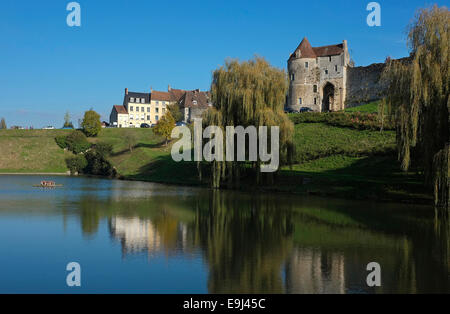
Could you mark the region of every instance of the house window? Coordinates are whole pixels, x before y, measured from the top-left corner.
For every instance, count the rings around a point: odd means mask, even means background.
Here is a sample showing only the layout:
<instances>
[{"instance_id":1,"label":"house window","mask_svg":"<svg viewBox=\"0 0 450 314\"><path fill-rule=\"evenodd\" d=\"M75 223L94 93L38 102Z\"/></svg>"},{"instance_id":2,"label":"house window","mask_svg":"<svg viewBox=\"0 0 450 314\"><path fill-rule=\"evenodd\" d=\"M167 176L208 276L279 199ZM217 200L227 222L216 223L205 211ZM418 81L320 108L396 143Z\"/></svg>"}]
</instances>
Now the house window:
<instances>
[{"instance_id":1,"label":"house window","mask_svg":"<svg viewBox=\"0 0 450 314\"><path fill-rule=\"evenodd\" d=\"M130 99L131 104L132 103L133 103L135 99L132 97Z\"/></svg>"},{"instance_id":2,"label":"house window","mask_svg":"<svg viewBox=\"0 0 450 314\"><path fill-rule=\"evenodd\" d=\"M156 105L159 105L159 101L156 101Z\"/></svg>"},{"instance_id":3,"label":"house window","mask_svg":"<svg viewBox=\"0 0 450 314\"><path fill-rule=\"evenodd\" d=\"M328 75L328 69L326 69L325 72L326 75Z\"/></svg>"},{"instance_id":4,"label":"house window","mask_svg":"<svg viewBox=\"0 0 450 314\"><path fill-rule=\"evenodd\" d=\"M147 107L147 112L150 112L150 107Z\"/></svg>"},{"instance_id":5,"label":"house window","mask_svg":"<svg viewBox=\"0 0 450 314\"><path fill-rule=\"evenodd\" d=\"M313 92L316 93L317 93L318 87L317 89L317 85L314 85L313 88Z\"/></svg>"},{"instance_id":6,"label":"house window","mask_svg":"<svg viewBox=\"0 0 450 314\"><path fill-rule=\"evenodd\" d=\"M130 115L130 120L133 120L134 119L133 115Z\"/></svg>"},{"instance_id":7,"label":"house window","mask_svg":"<svg viewBox=\"0 0 450 314\"><path fill-rule=\"evenodd\" d=\"M155 112L158 113L159 113L159 108L155 108Z\"/></svg>"},{"instance_id":8,"label":"house window","mask_svg":"<svg viewBox=\"0 0 450 314\"><path fill-rule=\"evenodd\" d=\"M143 114L141 117L141 120L145 120L145 116Z\"/></svg>"},{"instance_id":9,"label":"house window","mask_svg":"<svg viewBox=\"0 0 450 314\"><path fill-rule=\"evenodd\" d=\"M291 74L291 81L294 81L295 79L295 75L293 74Z\"/></svg>"},{"instance_id":10,"label":"house window","mask_svg":"<svg viewBox=\"0 0 450 314\"><path fill-rule=\"evenodd\" d=\"M314 105L318 104L317 103L317 99L315 97L314 99Z\"/></svg>"},{"instance_id":11,"label":"house window","mask_svg":"<svg viewBox=\"0 0 450 314\"><path fill-rule=\"evenodd\" d=\"M195 99L193 102L194 105L197 105L197 101Z\"/></svg>"},{"instance_id":12,"label":"house window","mask_svg":"<svg viewBox=\"0 0 450 314\"><path fill-rule=\"evenodd\" d=\"M165 113L166 111L166 109L164 107L162 110L162 113Z\"/></svg>"},{"instance_id":13,"label":"house window","mask_svg":"<svg viewBox=\"0 0 450 314\"><path fill-rule=\"evenodd\" d=\"M158 115L156 115L155 118L156 121L160 120L159 119Z\"/></svg>"},{"instance_id":14,"label":"house window","mask_svg":"<svg viewBox=\"0 0 450 314\"><path fill-rule=\"evenodd\" d=\"M330 55L329 57L329 62L333 61L332 60L332 57Z\"/></svg>"},{"instance_id":15,"label":"house window","mask_svg":"<svg viewBox=\"0 0 450 314\"><path fill-rule=\"evenodd\" d=\"M147 120L150 120L150 116L148 114L147 116Z\"/></svg>"},{"instance_id":16,"label":"house window","mask_svg":"<svg viewBox=\"0 0 450 314\"><path fill-rule=\"evenodd\" d=\"M167 104L165 103L167 102L163 101L162 104L164 106Z\"/></svg>"},{"instance_id":17,"label":"house window","mask_svg":"<svg viewBox=\"0 0 450 314\"><path fill-rule=\"evenodd\" d=\"M141 103L145 103L145 99L143 98L141 98Z\"/></svg>"},{"instance_id":18,"label":"house window","mask_svg":"<svg viewBox=\"0 0 450 314\"><path fill-rule=\"evenodd\" d=\"M336 64L335 66L335 72L339 71L338 70L338 66Z\"/></svg>"},{"instance_id":19,"label":"house window","mask_svg":"<svg viewBox=\"0 0 450 314\"><path fill-rule=\"evenodd\" d=\"M299 105L302 105L302 98L299 98L298 101Z\"/></svg>"},{"instance_id":20,"label":"house window","mask_svg":"<svg viewBox=\"0 0 450 314\"><path fill-rule=\"evenodd\" d=\"M143 107L141 107L141 112L144 112L145 110L145 108Z\"/></svg>"},{"instance_id":21,"label":"house window","mask_svg":"<svg viewBox=\"0 0 450 314\"><path fill-rule=\"evenodd\" d=\"M133 111L133 106L130 106L130 111Z\"/></svg>"},{"instance_id":22,"label":"house window","mask_svg":"<svg viewBox=\"0 0 450 314\"><path fill-rule=\"evenodd\" d=\"M305 68L309 68L309 62L305 62Z\"/></svg>"}]
</instances>

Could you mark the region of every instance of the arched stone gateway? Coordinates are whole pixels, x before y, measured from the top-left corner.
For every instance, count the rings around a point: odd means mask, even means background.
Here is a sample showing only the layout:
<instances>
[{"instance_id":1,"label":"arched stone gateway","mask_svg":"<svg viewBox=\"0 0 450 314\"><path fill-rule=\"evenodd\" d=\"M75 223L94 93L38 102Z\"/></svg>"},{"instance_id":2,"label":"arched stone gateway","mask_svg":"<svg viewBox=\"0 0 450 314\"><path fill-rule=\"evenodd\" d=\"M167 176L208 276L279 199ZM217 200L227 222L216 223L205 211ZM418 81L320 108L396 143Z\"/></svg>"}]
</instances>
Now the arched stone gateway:
<instances>
[{"instance_id":1,"label":"arched stone gateway","mask_svg":"<svg viewBox=\"0 0 450 314\"><path fill-rule=\"evenodd\" d=\"M330 111L334 108L335 94L335 89L334 85L329 82L328 82L324 85L323 91L322 112L326 112Z\"/></svg>"}]
</instances>

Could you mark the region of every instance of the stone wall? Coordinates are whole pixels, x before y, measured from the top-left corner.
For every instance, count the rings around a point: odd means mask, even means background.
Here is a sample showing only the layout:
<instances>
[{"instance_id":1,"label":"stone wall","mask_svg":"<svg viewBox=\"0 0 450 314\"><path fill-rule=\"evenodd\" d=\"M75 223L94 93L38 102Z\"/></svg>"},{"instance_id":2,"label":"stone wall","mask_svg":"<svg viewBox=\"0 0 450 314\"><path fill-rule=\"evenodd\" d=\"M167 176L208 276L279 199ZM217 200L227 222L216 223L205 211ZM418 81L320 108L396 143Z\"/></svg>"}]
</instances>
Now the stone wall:
<instances>
[{"instance_id":1,"label":"stone wall","mask_svg":"<svg viewBox=\"0 0 450 314\"><path fill-rule=\"evenodd\" d=\"M350 108L356 104L366 103L380 99L385 95L387 87L385 83L380 78L385 67L385 63L378 63L363 67L347 67L346 99L345 106Z\"/></svg>"}]
</instances>

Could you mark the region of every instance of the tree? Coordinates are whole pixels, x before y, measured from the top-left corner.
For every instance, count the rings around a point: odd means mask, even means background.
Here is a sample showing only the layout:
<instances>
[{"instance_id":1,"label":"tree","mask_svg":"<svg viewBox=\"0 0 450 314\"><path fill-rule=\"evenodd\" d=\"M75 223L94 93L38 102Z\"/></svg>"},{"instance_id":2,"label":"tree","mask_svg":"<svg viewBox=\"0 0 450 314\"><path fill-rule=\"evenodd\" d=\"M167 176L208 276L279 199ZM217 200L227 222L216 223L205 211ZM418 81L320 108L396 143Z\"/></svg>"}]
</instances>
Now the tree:
<instances>
[{"instance_id":1,"label":"tree","mask_svg":"<svg viewBox=\"0 0 450 314\"><path fill-rule=\"evenodd\" d=\"M168 111L158 122L156 126L155 126L153 130L155 134L162 136L165 138L165 145L167 145L169 140L171 136L172 131L175 126L175 121L170 111Z\"/></svg>"},{"instance_id":2,"label":"tree","mask_svg":"<svg viewBox=\"0 0 450 314\"><path fill-rule=\"evenodd\" d=\"M168 106L167 108L169 112L170 112L176 123L181 122L183 121L184 117L183 113L182 113L178 104L176 103L173 104L169 105Z\"/></svg>"},{"instance_id":3,"label":"tree","mask_svg":"<svg viewBox=\"0 0 450 314\"><path fill-rule=\"evenodd\" d=\"M125 132L124 136L125 140L128 145L129 151L132 152L133 148L136 144L137 143L137 139L135 131L132 129L127 129L129 130L125 130Z\"/></svg>"},{"instance_id":4,"label":"tree","mask_svg":"<svg viewBox=\"0 0 450 314\"><path fill-rule=\"evenodd\" d=\"M445 7L440 8L436 5L430 8L418 10L415 18L409 27L408 42L411 52L411 58L406 62L392 61L388 63L386 74L389 83L388 100L390 107L395 109L397 132L397 145L403 170L407 171L413 163L424 172L424 182L435 189L435 205L448 208L450 194L449 181L449 149L450 103L449 94L450 88L449 63L450 53L449 49L450 37L449 29L450 21L450 11Z\"/></svg>"},{"instance_id":5,"label":"tree","mask_svg":"<svg viewBox=\"0 0 450 314\"><path fill-rule=\"evenodd\" d=\"M82 129L85 134L89 137L93 137L97 136L100 132L102 127L100 119L100 115L93 110L92 109L90 110L85 112L83 122L82 120L81 127Z\"/></svg>"},{"instance_id":6,"label":"tree","mask_svg":"<svg viewBox=\"0 0 450 314\"><path fill-rule=\"evenodd\" d=\"M65 144L68 150L72 151L75 154L79 154L87 151L91 146L92 145L88 142L87 138L84 133L78 130L73 130L66 138L64 142L60 139L56 139L57 142L60 146Z\"/></svg>"},{"instance_id":7,"label":"tree","mask_svg":"<svg viewBox=\"0 0 450 314\"><path fill-rule=\"evenodd\" d=\"M72 175L73 174L80 173L87 167L88 163L84 155L75 155L77 156L68 157L66 160L66 164Z\"/></svg>"},{"instance_id":8,"label":"tree","mask_svg":"<svg viewBox=\"0 0 450 314\"><path fill-rule=\"evenodd\" d=\"M64 123L63 128L74 128L73 123L71 121L70 117L70 113L67 111L64 117Z\"/></svg>"},{"instance_id":9,"label":"tree","mask_svg":"<svg viewBox=\"0 0 450 314\"><path fill-rule=\"evenodd\" d=\"M281 164L291 164L294 146L292 136L294 129L293 124L283 111L288 83L288 79L285 71L272 67L264 58L256 57L255 59L241 63L236 60L228 60L225 65L214 71L211 90L213 106L204 113L204 126L214 125L219 127L223 130L228 126L241 126L245 128L249 126L268 126L280 126L280 135L279 148ZM227 181L229 187L239 185L240 178L244 175L244 171L251 171L256 178L256 184L260 184L261 176L260 168L262 163L258 156L257 162L251 162L252 167L248 167L246 162L222 162L214 161L210 163L211 169L211 183L213 188L219 188L222 182ZM273 183L273 172L267 175L268 183ZM249 142L245 148L247 156L249 151ZM202 167L198 166L200 178Z\"/></svg>"},{"instance_id":10,"label":"tree","mask_svg":"<svg viewBox=\"0 0 450 314\"><path fill-rule=\"evenodd\" d=\"M0 129L7 129L7 126L4 118L2 118L0 122Z\"/></svg>"}]
</instances>

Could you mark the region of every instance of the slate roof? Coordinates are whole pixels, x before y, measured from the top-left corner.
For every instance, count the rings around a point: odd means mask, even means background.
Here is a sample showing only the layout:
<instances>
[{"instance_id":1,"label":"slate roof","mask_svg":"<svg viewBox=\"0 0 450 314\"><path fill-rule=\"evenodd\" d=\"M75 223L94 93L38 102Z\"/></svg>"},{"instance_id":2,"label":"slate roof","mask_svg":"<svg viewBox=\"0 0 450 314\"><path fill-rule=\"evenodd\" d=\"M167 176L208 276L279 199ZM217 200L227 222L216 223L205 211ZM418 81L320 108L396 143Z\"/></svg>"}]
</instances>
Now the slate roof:
<instances>
[{"instance_id":1,"label":"slate roof","mask_svg":"<svg viewBox=\"0 0 450 314\"><path fill-rule=\"evenodd\" d=\"M125 94L124 99L124 105L128 103L129 103L131 98L138 99L144 98L145 100L145 102L143 103L149 104L150 102L150 93L131 92L128 92L128 94ZM140 101L139 102L140 104Z\"/></svg>"}]
</instances>

